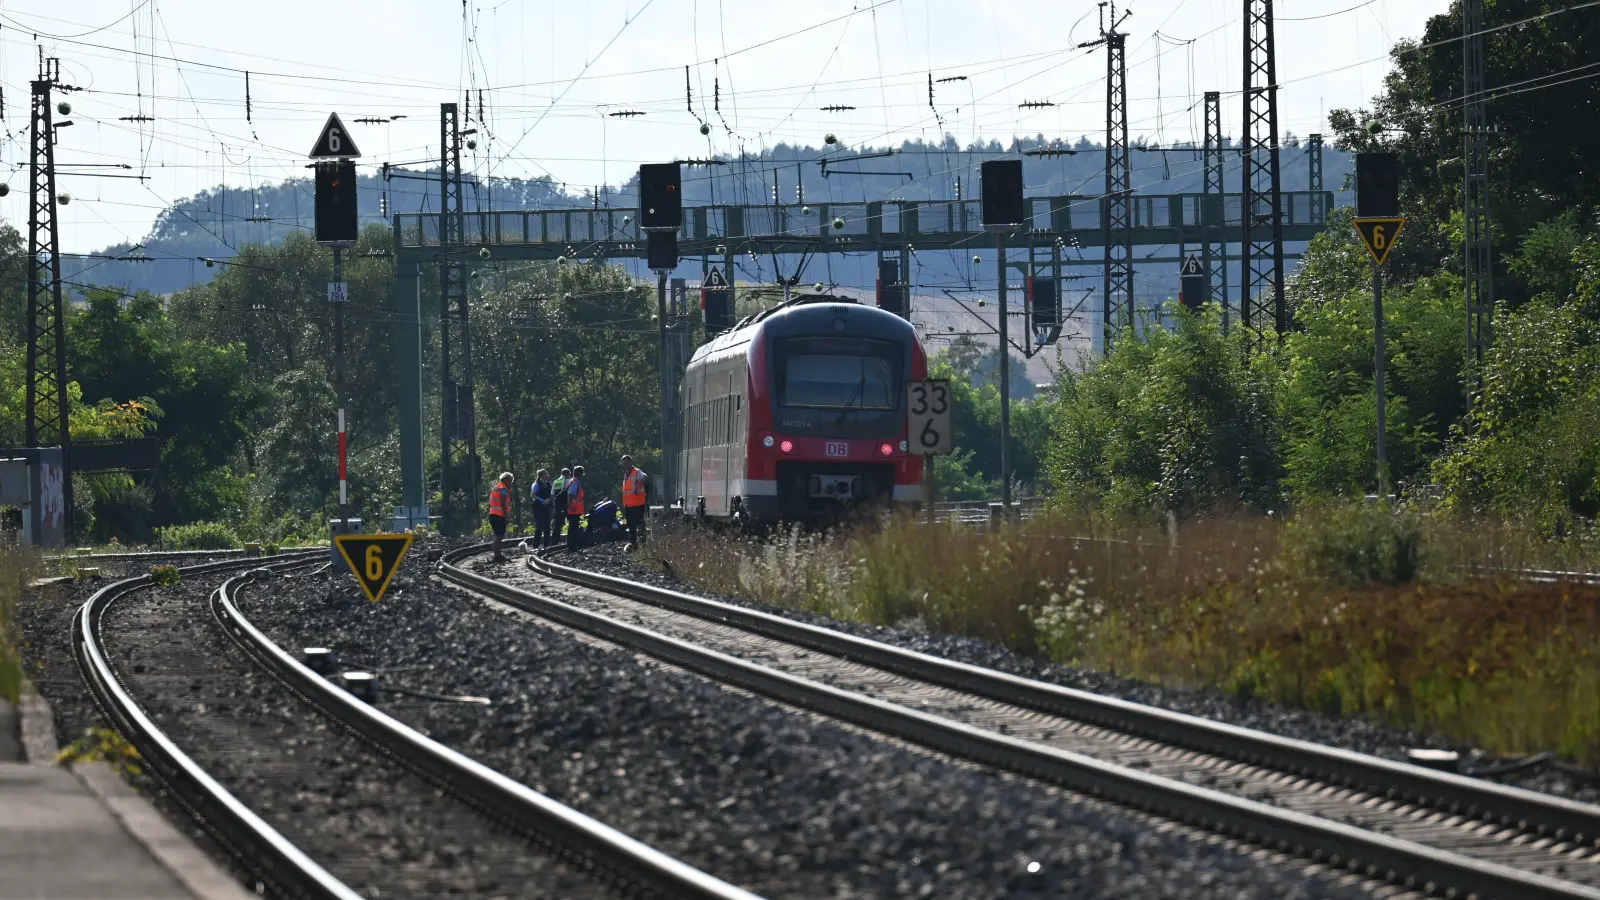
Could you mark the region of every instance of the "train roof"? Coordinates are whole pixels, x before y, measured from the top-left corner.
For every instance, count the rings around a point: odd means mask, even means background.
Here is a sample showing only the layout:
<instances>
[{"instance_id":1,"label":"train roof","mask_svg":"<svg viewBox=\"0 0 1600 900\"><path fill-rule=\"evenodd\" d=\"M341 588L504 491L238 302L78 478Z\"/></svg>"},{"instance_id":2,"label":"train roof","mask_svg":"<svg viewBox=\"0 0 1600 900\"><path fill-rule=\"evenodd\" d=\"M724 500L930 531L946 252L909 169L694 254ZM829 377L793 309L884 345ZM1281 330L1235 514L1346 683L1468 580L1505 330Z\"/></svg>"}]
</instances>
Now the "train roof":
<instances>
[{"instance_id":1,"label":"train roof","mask_svg":"<svg viewBox=\"0 0 1600 900\"><path fill-rule=\"evenodd\" d=\"M846 321L846 333L857 336L916 341L915 331L910 323L901 317L873 306L860 303L850 297L806 295L746 317L733 328L696 349L690 362L713 356L744 346L769 329L780 335L828 333L835 329L834 320L843 317Z\"/></svg>"}]
</instances>

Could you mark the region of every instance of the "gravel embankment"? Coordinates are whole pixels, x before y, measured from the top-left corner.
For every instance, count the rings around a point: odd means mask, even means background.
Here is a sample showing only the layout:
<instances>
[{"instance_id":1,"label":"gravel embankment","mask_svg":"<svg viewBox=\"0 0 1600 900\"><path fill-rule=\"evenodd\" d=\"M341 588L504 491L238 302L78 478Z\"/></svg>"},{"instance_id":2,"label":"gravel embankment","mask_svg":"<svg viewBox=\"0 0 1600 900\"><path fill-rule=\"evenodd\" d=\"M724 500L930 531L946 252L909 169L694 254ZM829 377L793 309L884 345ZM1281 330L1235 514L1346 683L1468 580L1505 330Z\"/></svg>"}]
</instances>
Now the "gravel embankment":
<instances>
[{"instance_id":1,"label":"gravel embankment","mask_svg":"<svg viewBox=\"0 0 1600 900\"><path fill-rule=\"evenodd\" d=\"M140 592L113 604L106 620L107 648L146 712L202 766L288 838L364 897L610 897L616 893L523 839L501 831L475 812L330 723L259 669L223 633L204 604L209 593L225 575L194 575L174 587ZM96 585L56 589L57 597L30 601L25 617L30 659L45 664L41 690L53 703L65 740L102 721L78 683L67 637L71 614ZM140 777L133 781L176 824L232 870L247 885L253 883L154 782Z\"/></svg>"},{"instance_id":2,"label":"gravel embankment","mask_svg":"<svg viewBox=\"0 0 1600 900\"><path fill-rule=\"evenodd\" d=\"M867 638L938 657L994 669L1029 678L1281 735L1393 759L1404 759L1406 749L1421 747L1446 748L1461 751L1471 765L1487 765L1498 761L1478 749L1435 735L1419 734L1386 727L1361 718L1332 716L1253 700L1247 702L1221 692L1174 689L1109 674L1092 669L1060 665L1016 653L983 640L947 634L931 634L910 628L864 625L807 612L766 605L740 597L715 594L685 583L663 567L636 562L619 542L587 548L576 557L560 554L552 560L697 596L718 600ZM1600 782L1579 778L1558 769L1546 769L1523 776L1504 777L1501 782L1591 803L1600 803Z\"/></svg>"},{"instance_id":3,"label":"gravel embankment","mask_svg":"<svg viewBox=\"0 0 1600 900\"><path fill-rule=\"evenodd\" d=\"M1175 829L1161 829L1138 816L1023 779L953 761L720 687L704 679L491 607L423 576L422 566L407 565L380 604L370 604L342 579L332 600L323 579L279 582L246 590L245 613L284 647L331 646L354 664L390 670L389 681L419 691L489 697L492 706L422 702L396 694L381 705L402 719L516 779L689 863L767 897L1340 897L1367 896L1367 887Z\"/></svg>"}]
</instances>

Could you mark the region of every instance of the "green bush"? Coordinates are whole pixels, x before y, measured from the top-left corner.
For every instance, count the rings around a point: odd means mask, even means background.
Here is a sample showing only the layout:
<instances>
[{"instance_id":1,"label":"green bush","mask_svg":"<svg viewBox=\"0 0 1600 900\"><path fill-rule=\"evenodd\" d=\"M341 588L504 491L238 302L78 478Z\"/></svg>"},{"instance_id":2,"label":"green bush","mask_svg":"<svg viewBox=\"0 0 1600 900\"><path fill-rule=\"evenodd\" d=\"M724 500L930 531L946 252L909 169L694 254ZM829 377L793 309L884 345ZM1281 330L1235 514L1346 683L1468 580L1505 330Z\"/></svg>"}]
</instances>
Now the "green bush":
<instances>
[{"instance_id":1,"label":"green bush","mask_svg":"<svg viewBox=\"0 0 1600 900\"><path fill-rule=\"evenodd\" d=\"M167 564L153 566L150 572L152 583L158 586L167 586L178 583L182 578L176 565Z\"/></svg>"},{"instance_id":2,"label":"green bush","mask_svg":"<svg viewBox=\"0 0 1600 900\"><path fill-rule=\"evenodd\" d=\"M1300 511L1284 530L1282 562L1291 577L1328 581L1355 586L1374 584L1399 585L1416 580L1422 567L1423 521L1414 511L1392 509L1386 502L1358 502L1320 504Z\"/></svg>"},{"instance_id":3,"label":"green bush","mask_svg":"<svg viewBox=\"0 0 1600 900\"><path fill-rule=\"evenodd\" d=\"M85 480L92 491L93 517L88 536L96 543L108 543L115 540L121 543L138 544L146 542L150 538L149 520L153 510L154 494L152 490L136 483L126 474L88 476Z\"/></svg>"},{"instance_id":4,"label":"green bush","mask_svg":"<svg viewBox=\"0 0 1600 900\"><path fill-rule=\"evenodd\" d=\"M204 522L158 529L158 541L163 549L172 550L215 550L236 549L242 546L239 537L231 528L220 523Z\"/></svg>"},{"instance_id":5,"label":"green bush","mask_svg":"<svg viewBox=\"0 0 1600 900\"><path fill-rule=\"evenodd\" d=\"M1047 460L1058 506L1070 510L1100 509L1117 516L1167 510L1186 515L1214 508L1273 508L1281 476L1280 439L1273 409L1279 375L1271 357L1247 355L1242 328L1224 335L1218 308L1212 305L1199 314L1175 308L1173 331L1149 326L1141 334L1127 328L1115 338L1111 354L1082 372L1063 372Z\"/></svg>"}]
</instances>

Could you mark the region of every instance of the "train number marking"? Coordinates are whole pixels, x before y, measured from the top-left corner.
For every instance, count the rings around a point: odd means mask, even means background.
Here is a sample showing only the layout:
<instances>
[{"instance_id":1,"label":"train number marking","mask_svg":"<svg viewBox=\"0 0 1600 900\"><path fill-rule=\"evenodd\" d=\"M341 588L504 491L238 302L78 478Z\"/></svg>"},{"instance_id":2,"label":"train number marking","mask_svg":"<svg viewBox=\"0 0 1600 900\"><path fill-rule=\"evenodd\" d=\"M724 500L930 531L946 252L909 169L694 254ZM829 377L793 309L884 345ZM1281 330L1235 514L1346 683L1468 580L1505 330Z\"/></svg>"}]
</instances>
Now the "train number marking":
<instances>
[{"instance_id":1,"label":"train number marking","mask_svg":"<svg viewBox=\"0 0 1600 900\"><path fill-rule=\"evenodd\" d=\"M949 380L936 379L907 382L907 426L912 452L927 455L944 455L952 452L951 393Z\"/></svg>"},{"instance_id":2,"label":"train number marking","mask_svg":"<svg viewBox=\"0 0 1600 900\"><path fill-rule=\"evenodd\" d=\"M849 446L847 442L833 441L825 442L824 449L825 456L832 457L847 457L849 454Z\"/></svg>"}]
</instances>

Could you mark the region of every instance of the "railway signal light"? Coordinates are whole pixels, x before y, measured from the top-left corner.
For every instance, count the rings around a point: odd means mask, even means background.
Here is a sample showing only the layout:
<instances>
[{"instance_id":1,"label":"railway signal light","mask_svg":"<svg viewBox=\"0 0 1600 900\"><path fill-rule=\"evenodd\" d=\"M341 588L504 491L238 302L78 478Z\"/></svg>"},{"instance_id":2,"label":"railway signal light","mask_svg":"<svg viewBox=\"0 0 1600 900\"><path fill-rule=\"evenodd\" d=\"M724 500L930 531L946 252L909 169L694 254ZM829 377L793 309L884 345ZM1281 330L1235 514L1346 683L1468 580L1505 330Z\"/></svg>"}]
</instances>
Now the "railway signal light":
<instances>
[{"instance_id":1,"label":"railway signal light","mask_svg":"<svg viewBox=\"0 0 1600 900\"><path fill-rule=\"evenodd\" d=\"M355 244L358 235L357 200L355 162L349 159L316 162L315 177L315 238L320 244Z\"/></svg>"},{"instance_id":2,"label":"railway signal light","mask_svg":"<svg viewBox=\"0 0 1600 900\"><path fill-rule=\"evenodd\" d=\"M658 271L675 269L679 262L679 254L676 231L651 231L647 233L646 248L647 268Z\"/></svg>"},{"instance_id":3,"label":"railway signal light","mask_svg":"<svg viewBox=\"0 0 1600 900\"><path fill-rule=\"evenodd\" d=\"M1400 215L1399 198L1399 173L1397 156L1392 153L1358 153L1356 159L1357 218L1391 218Z\"/></svg>"},{"instance_id":4,"label":"railway signal light","mask_svg":"<svg viewBox=\"0 0 1600 900\"><path fill-rule=\"evenodd\" d=\"M1031 325L1037 332L1041 326L1050 327L1060 325L1060 284L1055 278L1033 276L1028 279L1029 298L1031 310Z\"/></svg>"},{"instance_id":5,"label":"railway signal light","mask_svg":"<svg viewBox=\"0 0 1600 900\"><path fill-rule=\"evenodd\" d=\"M678 229L682 223L681 171L678 163L642 164L639 169L640 208L640 225L646 229Z\"/></svg>"},{"instance_id":6,"label":"railway signal light","mask_svg":"<svg viewBox=\"0 0 1600 900\"><path fill-rule=\"evenodd\" d=\"M902 279L898 260L880 260L877 284L877 303L880 308L905 319L909 313L907 300L908 286Z\"/></svg>"},{"instance_id":7,"label":"railway signal light","mask_svg":"<svg viewBox=\"0 0 1600 900\"><path fill-rule=\"evenodd\" d=\"M981 219L984 226L1020 225L1025 221L1023 194L1023 173L1021 160L992 160L981 163Z\"/></svg>"},{"instance_id":8,"label":"railway signal light","mask_svg":"<svg viewBox=\"0 0 1600 900\"><path fill-rule=\"evenodd\" d=\"M714 336L730 329L734 323L733 294L720 268L713 267L702 285L701 294L704 323L708 336Z\"/></svg>"}]
</instances>

